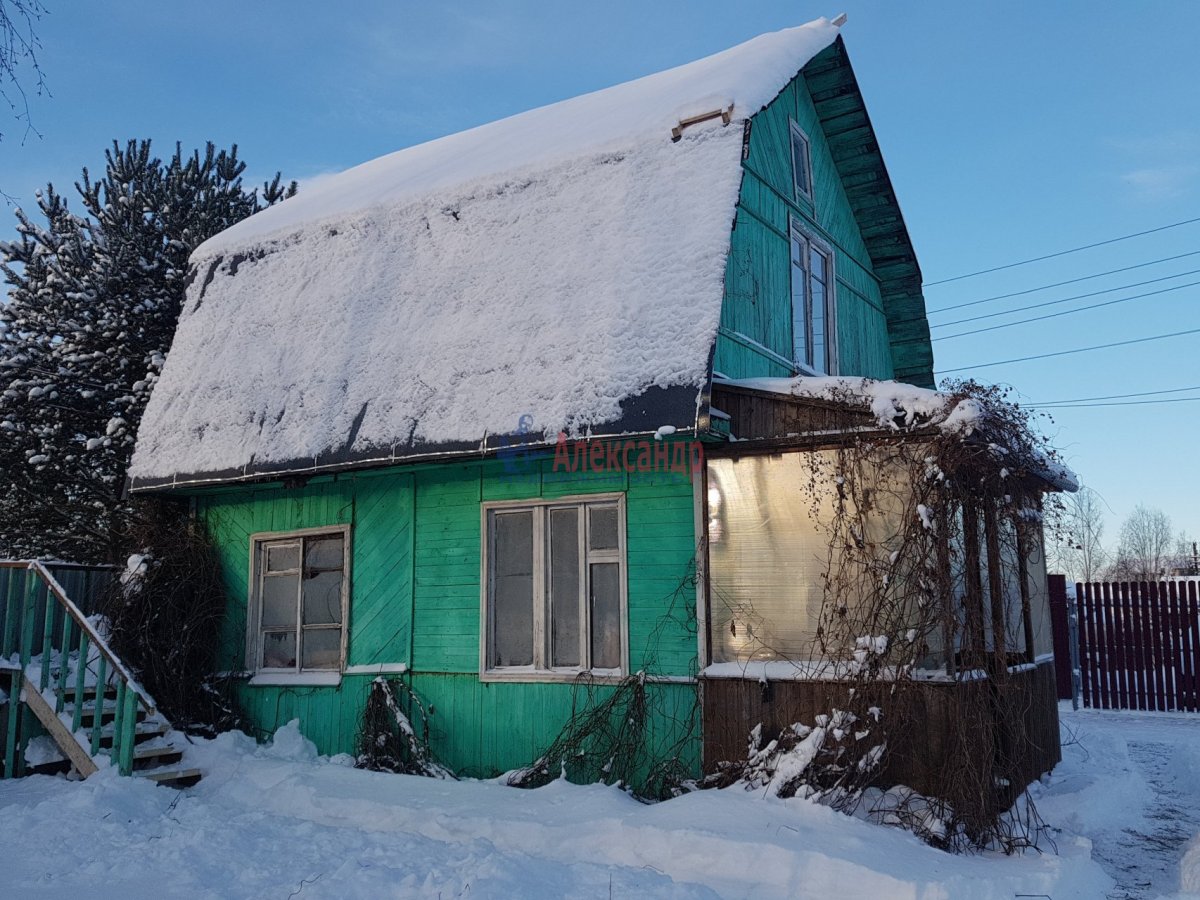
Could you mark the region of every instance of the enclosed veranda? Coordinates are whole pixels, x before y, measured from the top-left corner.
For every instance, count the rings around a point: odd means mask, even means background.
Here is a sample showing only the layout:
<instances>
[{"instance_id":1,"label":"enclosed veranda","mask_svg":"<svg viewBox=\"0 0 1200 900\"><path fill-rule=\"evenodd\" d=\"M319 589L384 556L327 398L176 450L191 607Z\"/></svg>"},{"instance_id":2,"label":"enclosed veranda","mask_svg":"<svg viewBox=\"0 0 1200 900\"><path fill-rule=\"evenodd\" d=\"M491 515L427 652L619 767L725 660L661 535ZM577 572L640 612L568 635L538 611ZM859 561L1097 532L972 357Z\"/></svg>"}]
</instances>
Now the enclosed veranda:
<instances>
[{"instance_id":1,"label":"enclosed veranda","mask_svg":"<svg viewBox=\"0 0 1200 900\"><path fill-rule=\"evenodd\" d=\"M729 426L729 440L709 449L702 495L707 548L704 601L707 664L702 672L704 764L711 773L798 725L833 729L837 742L826 740L826 757L835 769L868 764L876 786L907 785L918 792L985 809L1007 808L1020 790L1061 759L1042 533L1046 494L1073 487L1070 474L1025 437L994 397L936 393L899 384L855 379L803 378L715 383L712 395L716 418Z\"/></svg>"}]
</instances>

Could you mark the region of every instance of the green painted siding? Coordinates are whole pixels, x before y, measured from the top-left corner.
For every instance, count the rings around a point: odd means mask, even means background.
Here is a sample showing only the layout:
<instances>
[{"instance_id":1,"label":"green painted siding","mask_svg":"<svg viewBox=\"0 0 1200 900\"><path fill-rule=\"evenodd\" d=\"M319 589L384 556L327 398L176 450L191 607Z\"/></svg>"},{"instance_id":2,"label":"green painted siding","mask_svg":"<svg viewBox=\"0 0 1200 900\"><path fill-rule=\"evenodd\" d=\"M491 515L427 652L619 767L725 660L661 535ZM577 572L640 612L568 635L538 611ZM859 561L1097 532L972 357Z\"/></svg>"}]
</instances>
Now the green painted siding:
<instances>
[{"instance_id":1,"label":"green painted siding","mask_svg":"<svg viewBox=\"0 0 1200 900\"><path fill-rule=\"evenodd\" d=\"M726 292L713 369L731 378L791 375L791 369L758 348L756 344L787 360L792 358L789 216L798 217L809 231L832 247L835 259L839 373L885 378L893 376L887 325L879 283L803 77L796 78L766 108L753 117L750 142L726 275ZM814 203L794 200L789 123L794 120L810 138Z\"/></svg>"},{"instance_id":2,"label":"green painted siding","mask_svg":"<svg viewBox=\"0 0 1200 900\"><path fill-rule=\"evenodd\" d=\"M218 547L230 602L222 636L221 669L239 672L249 667L244 657L251 534L350 523L352 547L348 652L350 665L405 663L411 667L410 684L432 708L431 734L437 754L459 772L484 776L531 762L586 700L589 688L567 683L484 683L479 680L481 505L482 500L535 499L618 491L625 493L630 669L684 677L695 674L697 646L695 614L693 489L688 476L676 473L557 473L549 456L508 465L495 461L417 466L351 473L313 480L304 488L286 489L276 484L197 492L195 505ZM339 687L268 687L239 683L238 696L256 728L265 735L293 718L324 753L352 752L372 675L345 675ZM696 701L694 684L654 684L655 701L670 712L653 721L654 740L665 746L676 743ZM590 688L601 699L611 688ZM698 730L693 755L698 766Z\"/></svg>"}]
</instances>

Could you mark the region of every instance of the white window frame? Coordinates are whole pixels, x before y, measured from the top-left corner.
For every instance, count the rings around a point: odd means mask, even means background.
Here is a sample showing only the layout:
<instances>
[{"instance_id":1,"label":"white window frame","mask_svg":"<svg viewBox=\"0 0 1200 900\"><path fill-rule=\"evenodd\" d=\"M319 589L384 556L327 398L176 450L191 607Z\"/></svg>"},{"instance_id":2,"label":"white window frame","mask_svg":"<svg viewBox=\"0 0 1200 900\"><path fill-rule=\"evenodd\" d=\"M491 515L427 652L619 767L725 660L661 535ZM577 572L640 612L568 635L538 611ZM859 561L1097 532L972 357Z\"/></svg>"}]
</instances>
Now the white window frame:
<instances>
[{"instance_id":1,"label":"white window frame","mask_svg":"<svg viewBox=\"0 0 1200 900\"><path fill-rule=\"evenodd\" d=\"M792 320L792 346L793 364L798 372L809 375L838 375L836 261L832 247L803 226L796 218L791 217L789 231L789 277ZM812 338L812 322L806 311L797 310L796 295L792 281L796 273L796 266L793 260L797 245L803 255L803 273L809 281L805 286L807 298L812 296L811 282L813 278L811 259L814 250L826 259L825 300L825 351L826 363L824 371L807 362L804 356L805 349ZM803 342L798 341L798 329L804 328Z\"/></svg>"},{"instance_id":2,"label":"white window frame","mask_svg":"<svg viewBox=\"0 0 1200 900\"><path fill-rule=\"evenodd\" d=\"M250 684L278 684L309 683L323 685L337 685L345 669L347 656L349 605L351 573L351 527L347 525L332 525L323 527L300 529L282 532L261 532L250 535L250 581L248 593L246 648L246 669L255 674ZM294 667L265 667L261 665L261 640L262 584L266 569L266 546L294 539L300 546L300 565L302 571L304 562L303 540L325 535L342 537L343 547L339 657L337 669L303 669L302 664L302 610L298 610L297 627L297 661Z\"/></svg>"},{"instance_id":3,"label":"white window frame","mask_svg":"<svg viewBox=\"0 0 1200 900\"><path fill-rule=\"evenodd\" d=\"M628 674L629 639L628 634L628 565L626 535L626 498L623 492L564 496L560 498L484 502L481 506L480 629L479 669L481 682L528 682L573 681L585 674L594 680L618 680ZM533 664L529 666L488 667L493 634L490 607L490 514L497 512L533 511ZM581 554L580 617L580 665L568 667L550 666L550 617L548 527L550 509L580 508L583 526L579 530L579 546ZM620 667L614 668L590 668L591 638L591 619L587 604L590 564L615 561L619 567ZM595 551L588 548L587 532L590 518L585 510L591 505L615 505L617 509L618 546L616 551Z\"/></svg>"},{"instance_id":4,"label":"white window frame","mask_svg":"<svg viewBox=\"0 0 1200 900\"><path fill-rule=\"evenodd\" d=\"M790 124L790 144L789 148L793 179L794 200L804 200L810 203L814 203L813 178L813 170L811 156L811 142L806 132L793 120L789 120ZM807 183L807 189L801 184L800 173L796 168L797 144L802 148L801 156Z\"/></svg>"}]
</instances>

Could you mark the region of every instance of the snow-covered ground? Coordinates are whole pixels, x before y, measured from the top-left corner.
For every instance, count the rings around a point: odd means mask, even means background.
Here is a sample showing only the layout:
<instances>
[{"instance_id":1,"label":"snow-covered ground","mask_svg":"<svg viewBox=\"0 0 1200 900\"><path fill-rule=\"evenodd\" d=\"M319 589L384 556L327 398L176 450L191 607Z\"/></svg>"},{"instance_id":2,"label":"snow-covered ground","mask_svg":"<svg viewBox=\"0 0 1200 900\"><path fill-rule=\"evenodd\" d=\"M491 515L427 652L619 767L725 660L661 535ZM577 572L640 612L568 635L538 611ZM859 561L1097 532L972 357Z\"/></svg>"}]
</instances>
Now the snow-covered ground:
<instances>
[{"instance_id":1,"label":"snow-covered ground","mask_svg":"<svg viewBox=\"0 0 1200 900\"><path fill-rule=\"evenodd\" d=\"M484 782L449 782L353 770L346 759L321 759L293 727L282 729L271 746L260 747L238 733L192 746L184 763L205 769L205 780L181 793L103 771L82 783L45 775L0 783L0 896L9 897L438 897L443 898L776 897L928 900L1033 896L1054 898L1154 897L1179 891L1185 844L1200 828L1200 720L1168 715L1081 712L1062 715L1074 739L1058 772L1035 788L1040 812L1054 827L1058 854L953 856L928 848L908 834L847 817L802 800L773 800L737 789L696 794L648 807L611 788L556 783L530 792ZM1200 887L1200 849L1194 867L1187 886Z\"/></svg>"},{"instance_id":2,"label":"snow-covered ground","mask_svg":"<svg viewBox=\"0 0 1200 900\"><path fill-rule=\"evenodd\" d=\"M1064 762L1047 782L1034 788L1038 810L1051 823L1069 833L1087 835L1093 844L1093 856L1116 882L1105 896L1114 900L1200 895L1200 716L1189 714L1070 710L1068 705L1060 713L1064 727Z\"/></svg>"}]
</instances>

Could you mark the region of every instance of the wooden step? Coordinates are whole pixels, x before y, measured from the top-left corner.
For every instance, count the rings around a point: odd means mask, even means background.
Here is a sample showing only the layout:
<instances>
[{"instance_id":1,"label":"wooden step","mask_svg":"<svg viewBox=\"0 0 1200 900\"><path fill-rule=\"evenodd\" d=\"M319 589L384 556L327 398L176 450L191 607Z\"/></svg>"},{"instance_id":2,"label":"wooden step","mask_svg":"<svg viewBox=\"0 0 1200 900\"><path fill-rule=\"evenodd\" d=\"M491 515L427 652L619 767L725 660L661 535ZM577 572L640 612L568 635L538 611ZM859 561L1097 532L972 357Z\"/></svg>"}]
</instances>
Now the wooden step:
<instances>
[{"instance_id":1,"label":"wooden step","mask_svg":"<svg viewBox=\"0 0 1200 900\"><path fill-rule=\"evenodd\" d=\"M116 715L116 703L110 705L106 703L101 713L101 725L113 722ZM81 727L90 727L94 720L96 713L95 706L82 710L80 717ZM136 715L137 721L142 722L146 717L146 711L139 705L136 709ZM64 713L70 716L74 715L73 705L69 704L64 707Z\"/></svg>"},{"instance_id":2,"label":"wooden step","mask_svg":"<svg viewBox=\"0 0 1200 900\"><path fill-rule=\"evenodd\" d=\"M161 786L168 786L178 788L185 788L196 784L202 777L201 771L197 769L185 769L181 770L167 770L138 773L135 777L144 778L153 781Z\"/></svg>"},{"instance_id":3,"label":"wooden step","mask_svg":"<svg viewBox=\"0 0 1200 900\"><path fill-rule=\"evenodd\" d=\"M134 769L147 769L156 767L176 764L182 760L183 752L173 746L142 748L134 749L133 762Z\"/></svg>"},{"instance_id":4,"label":"wooden step","mask_svg":"<svg viewBox=\"0 0 1200 900\"><path fill-rule=\"evenodd\" d=\"M153 723L139 722L136 727L134 735L135 744L142 743L148 740L165 735L170 731L170 727L163 723ZM111 748L113 739L111 724L102 728L100 740L100 747Z\"/></svg>"},{"instance_id":5,"label":"wooden step","mask_svg":"<svg viewBox=\"0 0 1200 900\"><path fill-rule=\"evenodd\" d=\"M65 703L72 703L76 695L76 690L74 686L64 688L63 695ZM86 702L88 698L95 698L97 691L97 684L84 687L82 694ZM104 692L104 698L115 700L117 694L117 690L115 686L111 684L106 684Z\"/></svg>"},{"instance_id":6,"label":"wooden step","mask_svg":"<svg viewBox=\"0 0 1200 900\"><path fill-rule=\"evenodd\" d=\"M65 758L40 764L33 766L27 764L25 770L26 774L51 775L66 774L71 771L72 766L69 759Z\"/></svg>"}]
</instances>

